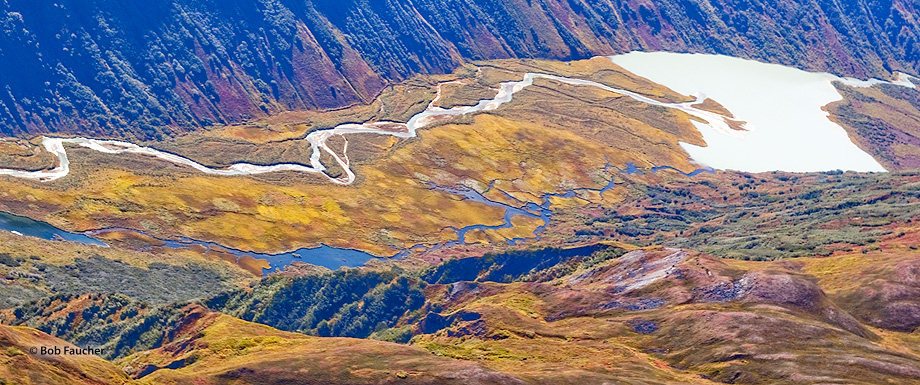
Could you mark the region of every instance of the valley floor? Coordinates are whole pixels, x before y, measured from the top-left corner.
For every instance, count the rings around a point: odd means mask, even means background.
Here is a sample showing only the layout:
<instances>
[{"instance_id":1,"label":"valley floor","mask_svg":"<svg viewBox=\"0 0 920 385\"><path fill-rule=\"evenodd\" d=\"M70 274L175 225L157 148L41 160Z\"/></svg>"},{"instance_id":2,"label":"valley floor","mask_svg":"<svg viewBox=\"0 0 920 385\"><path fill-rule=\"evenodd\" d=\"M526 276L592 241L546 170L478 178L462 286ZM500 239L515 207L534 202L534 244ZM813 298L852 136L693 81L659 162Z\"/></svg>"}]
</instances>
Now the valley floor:
<instances>
[{"instance_id":1,"label":"valley floor","mask_svg":"<svg viewBox=\"0 0 920 385\"><path fill-rule=\"evenodd\" d=\"M917 171L869 172L751 173L707 169L691 160L687 145L706 146L708 138L697 129L702 120L729 135L743 137L746 117L722 101L687 96L626 71L604 57L569 63L506 59L470 64L449 75L418 77L385 90L373 103L335 111L287 113L245 125L214 128L156 142L138 143L91 139L4 140L0 150L0 210L39 220L3 215L5 229L27 223L40 238L0 231L0 383L45 384L437 384L920 383L920 191ZM890 170L908 169L915 147L894 146L866 132L881 101L899 97L898 111L909 117L917 88L886 84L858 87L835 84L847 97L829 108L863 154L873 154ZM31 353L42 346L101 349L99 357ZM910 135L914 128L906 117L898 135Z\"/></svg>"}]
</instances>

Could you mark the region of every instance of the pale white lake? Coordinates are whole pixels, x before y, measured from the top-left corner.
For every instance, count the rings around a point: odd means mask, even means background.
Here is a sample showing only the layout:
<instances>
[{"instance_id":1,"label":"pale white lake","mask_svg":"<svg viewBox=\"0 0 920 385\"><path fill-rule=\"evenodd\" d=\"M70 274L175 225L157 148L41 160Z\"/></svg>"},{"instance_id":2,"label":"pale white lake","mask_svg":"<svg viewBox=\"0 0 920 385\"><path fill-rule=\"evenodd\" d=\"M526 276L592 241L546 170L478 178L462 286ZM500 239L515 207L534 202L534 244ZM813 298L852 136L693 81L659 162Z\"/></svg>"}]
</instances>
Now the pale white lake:
<instances>
[{"instance_id":1,"label":"pale white lake","mask_svg":"<svg viewBox=\"0 0 920 385\"><path fill-rule=\"evenodd\" d=\"M720 103L733 113L737 119L748 122L753 126L751 131L736 137L725 135L704 124L696 124L709 147L700 147L681 143L695 162L715 168L754 172L775 171L805 172L834 170L873 171L886 171L877 161L855 145L840 126L830 121L822 107L842 98L830 81L842 80L854 85L867 85L825 73L812 73L788 67L717 55L635 52L611 57L613 62L638 75L687 95L701 93Z\"/></svg>"}]
</instances>

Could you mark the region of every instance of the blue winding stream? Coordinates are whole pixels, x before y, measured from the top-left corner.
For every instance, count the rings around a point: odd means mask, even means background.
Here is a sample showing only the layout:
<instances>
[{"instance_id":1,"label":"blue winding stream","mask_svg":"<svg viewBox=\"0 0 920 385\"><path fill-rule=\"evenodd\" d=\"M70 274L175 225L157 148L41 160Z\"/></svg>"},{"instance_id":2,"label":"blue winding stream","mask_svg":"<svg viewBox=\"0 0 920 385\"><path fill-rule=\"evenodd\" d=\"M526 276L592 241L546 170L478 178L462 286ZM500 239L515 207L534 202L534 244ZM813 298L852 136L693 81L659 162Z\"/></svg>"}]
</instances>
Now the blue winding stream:
<instances>
[{"instance_id":1,"label":"blue winding stream","mask_svg":"<svg viewBox=\"0 0 920 385\"><path fill-rule=\"evenodd\" d=\"M99 246L108 246L104 243L87 235L68 232L57 228L47 223L31 219L26 217L14 215L9 213L0 212L0 230L11 232L15 234L35 237L48 240L61 240L70 241Z\"/></svg>"},{"instance_id":2,"label":"blue winding stream","mask_svg":"<svg viewBox=\"0 0 920 385\"><path fill-rule=\"evenodd\" d=\"M376 258L370 254L359 250L336 248L324 245L314 248L304 248L291 252L276 254L256 253L233 249L214 243L184 238L180 240L167 240L154 237L138 230L117 228L80 233L73 233L59 229L47 223L16 215L0 212L0 230L11 232L18 235L35 237L48 240L61 241L69 241L98 246L107 247L107 244L95 238L103 233L115 231L128 231L142 234L162 242L164 247L171 248L189 248L193 246L202 246L210 250L225 252L240 258L248 256L258 259L268 260L272 268L262 271L266 274L279 271L284 267L296 262L303 262L325 267L335 270L346 266L351 267L363 265L370 260Z\"/></svg>"},{"instance_id":3,"label":"blue winding stream","mask_svg":"<svg viewBox=\"0 0 920 385\"><path fill-rule=\"evenodd\" d=\"M83 233L72 233L57 228L47 223L16 215L0 212L0 229L20 235L36 237L47 240L70 241L91 245L107 247L105 243L94 237L107 232L116 231L127 231L139 233L162 242L165 248L190 248L196 246L202 246L209 250L229 253L239 259L247 256L268 261L272 267L268 269L263 269L263 274L281 271L285 267L297 262L307 263L332 269L361 266L378 257L359 250L331 247L324 244L314 248L304 248L290 252L274 254L249 252L230 248L215 243L185 238L174 240L160 239L138 230L116 228L100 230ZM551 198L573 198L580 192L606 192L615 186L615 181L608 171L609 183L601 189L580 188L554 194L545 194L540 205L530 202L525 203L503 192L505 196L520 206L515 206L491 200L471 188L464 186L450 187L429 185L430 189L444 192L490 206L503 208L505 212L502 225L473 225L460 228L446 227L457 232L458 240L433 246L417 245L398 253L390 258L400 258L415 250L432 250L466 243L466 236L470 231L477 230L504 229L512 227L512 218L518 215L541 219L544 223L535 230L533 238L519 238L507 240L512 245L530 239L539 239L539 235L551 221ZM713 169L708 168L686 173L669 166L660 166L650 169L653 173L663 170L672 170L689 177L704 173L714 173ZM627 168L620 171L626 175L644 173L632 163L627 163ZM494 181L486 191L491 191L494 187ZM608 165L604 167L606 172L612 166Z\"/></svg>"},{"instance_id":4,"label":"blue winding stream","mask_svg":"<svg viewBox=\"0 0 920 385\"><path fill-rule=\"evenodd\" d=\"M134 232L157 240L163 243L161 247L177 249L190 248L196 246L200 246L212 251L228 253L240 259L248 256L256 259L267 260L272 267L263 270L263 275L279 271L295 262L301 262L324 267L334 270L344 267L353 267L360 266L377 257L362 251L351 249L330 247L324 244L313 248L302 248L294 251L276 254L251 252L235 249L212 242L202 241L189 238L182 238L175 240L161 239L135 229L113 228L87 232L86 234L92 236L98 236L107 232L120 231Z\"/></svg>"},{"instance_id":5,"label":"blue winding stream","mask_svg":"<svg viewBox=\"0 0 920 385\"><path fill-rule=\"evenodd\" d=\"M396 255L397 258L407 254L412 250L431 250L466 243L466 234L470 231L474 230L503 229L512 227L511 219L515 216L520 215L542 219L544 224L535 229L533 238L517 238L507 240L512 245L530 239L539 239L539 234L549 225L552 215L551 198L573 198L580 192L593 192L604 193L616 185L615 179L608 170L613 167L609 163L603 168L609 179L608 184L599 189L583 188L570 190L562 193L546 194L542 196L542 203L538 205L532 202L525 203L504 192L501 192L507 197L521 206L514 206L488 199L474 189L464 186L448 187L429 184L430 189L441 191L460 196L465 200L469 200L495 207L505 208L504 223L500 225L473 225L461 228L446 227L455 231L458 236L458 240L430 247L420 245L412 247ZM652 173L665 170L671 170L688 177L692 177L704 173L714 173L715 169L709 168L698 169L689 173L685 173L673 167L667 166L658 166L650 169ZM644 173L634 163L629 162L626 169L619 172L629 175ZM492 181L486 191L491 191L494 187L495 181Z\"/></svg>"},{"instance_id":6,"label":"blue winding stream","mask_svg":"<svg viewBox=\"0 0 920 385\"><path fill-rule=\"evenodd\" d=\"M677 172L685 176L691 177L696 176L703 173L715 173L716 170L712 168L705 168L697 169L689 173L685 173L673 167L669 166L659 166L651 168L651 172L654 173L664 170L669 170ZM627 163L627 168L622 172L629 175L636 174L645 174L633 163Z\"/></svg>"}]
</instances>

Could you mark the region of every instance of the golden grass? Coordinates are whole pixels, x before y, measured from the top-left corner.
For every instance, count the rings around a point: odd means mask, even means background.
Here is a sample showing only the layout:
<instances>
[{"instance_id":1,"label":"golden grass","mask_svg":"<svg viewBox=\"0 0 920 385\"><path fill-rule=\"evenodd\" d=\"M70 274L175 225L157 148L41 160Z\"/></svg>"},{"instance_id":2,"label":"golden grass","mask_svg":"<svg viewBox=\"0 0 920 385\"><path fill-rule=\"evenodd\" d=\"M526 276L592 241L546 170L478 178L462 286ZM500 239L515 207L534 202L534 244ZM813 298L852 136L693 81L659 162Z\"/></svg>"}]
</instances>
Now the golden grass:
<instances>
[{"instance_id":1,"label":"golden grass","mask_svg":"<svg viewBox=\"0 0 920 385\"><path fill-rule=\"evenodd\" d=\"M117 361L118 365L135 371L148 365L163 367L184 359L187 364L177 369L160 369L138 381L144 384L164 384L214 383L230 373L258 373L254 376L242 376L233 383L249 384L264 381L281 381L280 378L323 378L331 384L360 383L393 383L399 378L427 378L428 383L442 383L446 375L466 370L482 371L477 365L435 356L419 348L371 340L340 338L320 338L285 332L221 315L199 333L187 340L177 341L166 347L136 354Z\"/></svg>"},{"instance_id":2,"label":"golden grass","mask_svg":"<svg viewBox=\"0 0 920 385\"><path fill-rule=\"evenodd\" d=\"M519 93L511 103L491 113L480 114L423 130L418 138L400 141L384 137L370 139L355 135L349 156L356 160L357 183L351 186L335 186L320 177L287 173L248 177L213 177L143 156L112 156L70 147L74 172L65 179L45 184L0 176L0 209L44 220L62 228L79 231L111 227L137 228L161 238L182 236L258 252L275 252L319 245L360 249L382 257L417 244L433 244L457 238L447 227L502 224L503 210L430 189L428 183L446 186L466 185L483 192L492 181L496 188L488 195L516 205L502 191L523 202L542 203L543 195L582 188L600 189L611 177L603 171L607 163L622 169L628 161L643 167L667 164L688 172L695 168L677 142L701 144L701 137L684 114L648 106L614 94L587 87L574 87L541 80L537 86ZM466 66L453 75L415 78L387 90L373 104L334 111L287 113L250 124L212 129L154 144L207 164L223 164L233 161L305 161L309 148L296 139L313 130L346 122L379 119L404 121L432 101L436 81L462 79L473 87L472 91L459 88L449 92L468 96L507 79L520 80L524 70L587 78L669 100L686 100L683 96L627 73L603 58L569 63L538 61L499 61L480 64L481 74ZM531 218L515 218L513 228L471 234L475 240L491 243L528 236L543 223ZM603 194L586 192L573 199L552 199L555 205L570 207L621 201L627 192L620 188Z\"/></svg>"},{"instance_id":3,"label":"golden grass","mask_svg":"<svg viewBox=\"0 0 920 385\"><path fill-rule=\"evenodd\" d=\"M96 356L78 355L66 355L44 356L30 354L29 349L37 347L52 347L76 349L73 345L31 328L20 327L0 326L0 379L3 383L26 384L134 384L121 370L110 363Z\"/></svg>"}]
</instances>

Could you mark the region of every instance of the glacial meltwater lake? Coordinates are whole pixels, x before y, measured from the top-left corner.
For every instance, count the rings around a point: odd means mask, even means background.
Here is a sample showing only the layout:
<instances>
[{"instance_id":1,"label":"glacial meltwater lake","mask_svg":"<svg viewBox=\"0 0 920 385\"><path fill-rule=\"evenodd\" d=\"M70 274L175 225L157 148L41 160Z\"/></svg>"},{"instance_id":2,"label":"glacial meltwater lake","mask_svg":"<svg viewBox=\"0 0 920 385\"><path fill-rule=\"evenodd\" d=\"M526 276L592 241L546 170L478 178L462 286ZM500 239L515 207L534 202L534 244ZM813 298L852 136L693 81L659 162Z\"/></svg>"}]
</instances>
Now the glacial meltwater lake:
<instances>
[{"instance_id":1,"label":"glacial meltwater lake","mask_svg":"<svg viewBox=\"0 0 920 385\"><path fill-rule=\"evenodd\" d=\"M687 95L701 93L721 104L733 113L736 119L750 123L754 129L735 138L722 134L705 125L694 123L700 130L708 146L702 147L681 143L695 162L714 168L754 172L776 171L807 172L837 170L868 171L886 171L877 161L853 143L843 128L830 121L822 107L842 98L831 82L838 80L856 85L860 83L851 79L843 79L827 73L812 73L789 67L718 55L634 52L611 57L611 61L633 73Z\"/></svg>"}]
</instances>

